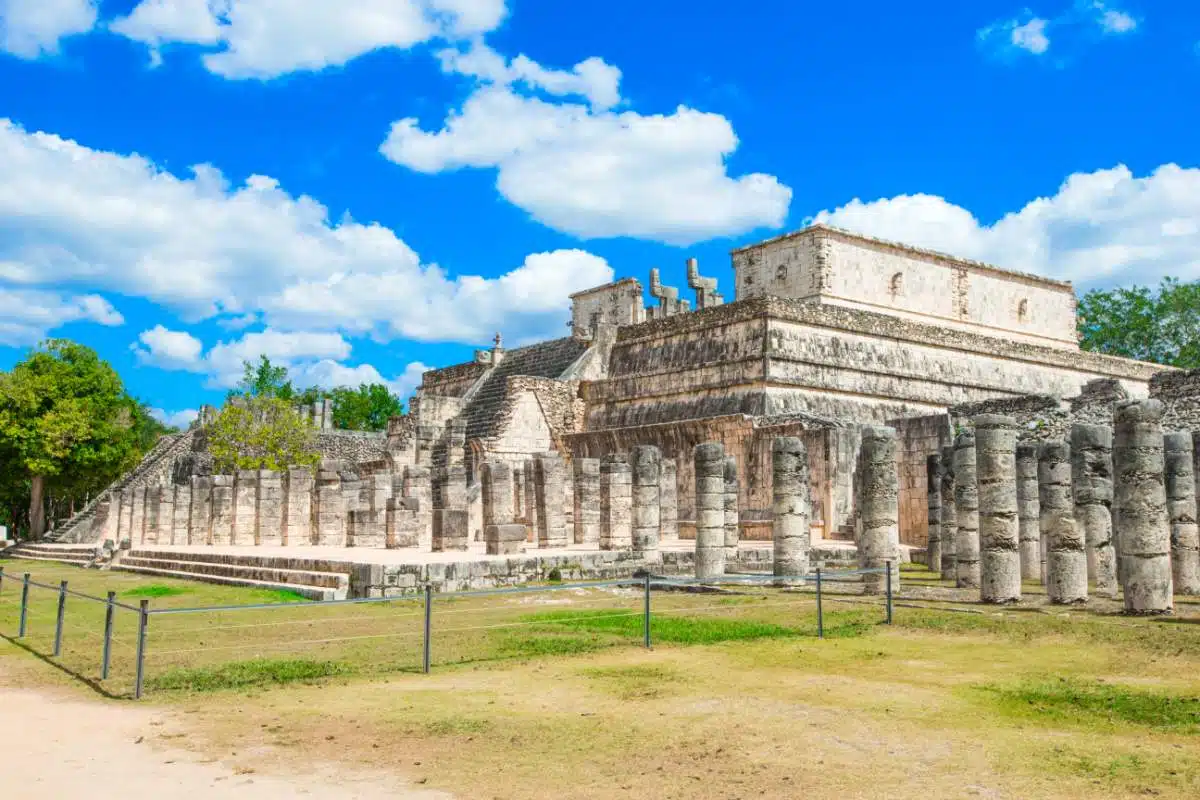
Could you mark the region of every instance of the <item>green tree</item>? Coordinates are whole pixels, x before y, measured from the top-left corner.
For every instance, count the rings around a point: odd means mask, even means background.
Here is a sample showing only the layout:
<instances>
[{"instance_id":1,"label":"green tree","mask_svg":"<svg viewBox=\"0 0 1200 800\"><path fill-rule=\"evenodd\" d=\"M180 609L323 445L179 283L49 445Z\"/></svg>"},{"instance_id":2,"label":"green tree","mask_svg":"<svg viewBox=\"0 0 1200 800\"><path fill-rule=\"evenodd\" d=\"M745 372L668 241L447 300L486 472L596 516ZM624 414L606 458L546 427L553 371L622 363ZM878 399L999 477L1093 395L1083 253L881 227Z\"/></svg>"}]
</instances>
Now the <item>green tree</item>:
<instances>
[{"instance_id":1,"label":"green tree","mask_svg":"<svg viewBox=\"0 0 1200 800\"><path fill-rule=\"evenodd\" d=\"M273 397L286 400L293 399L296 394L288 374L287 367L274 365L266 355L260 355L259 361L255 363L243 361L243 377L238 387L239 392L248 397Z\"/></svg>"},{"instance_id":2,"label":"green tree","mask_svg":"<svg viewBox=\"0 0 1200 800\"><path fill-rule=\"evenodd\" d=\"M232 402L227 402L207 429L208 445L216 469L225 472L237 469L262 469L281 470L291 466L316 466L320 459L315 430L296 413L290 400L268 395L256 395Z\"/></svg>"},{"instance_id":3,"label":"green tree","mask_svg":"<svg viewBox=\"0 0 1200 800\"><path fill-rule=\"evenodd\" d=\"M1140 286L1087 292L1078 305L1081 347L1086 350L1158 363L1188 369L1200 368L1200 281L1184 283L1174 278L1165 278L1156 290Z\"/></svg>"},{"instance_id":4,"label":"green tree","mask_svg":"<svg viewBox=\"0 0 1200 800\"><path fill-rule=\"evenodd\" d=\"M356 389L340 386L329 393L333 401L333 418L336 427L348 430L371 431L382 431L387 429L389 418L403 413L403 402L383 384L362 384Z\"/></svg>"},{"instance_id":5,"label":"green tree","mask_svg":"<svg viewBox=\"0 0 1200 800\"><path fill-rule=\"evenodd\" d=\"M26 496L28 500L27 524L31 535L36 538L45 533L46 488L56 489L63 495L94 490L108 483L138 456L138 434L135 421L142 407L127 394L117 373L90 348L67 340L55 339L46 341L9 372L0 375L0 460L6 464L0 480L5 480L7 497Z\"/></svg>"}]
</instances>

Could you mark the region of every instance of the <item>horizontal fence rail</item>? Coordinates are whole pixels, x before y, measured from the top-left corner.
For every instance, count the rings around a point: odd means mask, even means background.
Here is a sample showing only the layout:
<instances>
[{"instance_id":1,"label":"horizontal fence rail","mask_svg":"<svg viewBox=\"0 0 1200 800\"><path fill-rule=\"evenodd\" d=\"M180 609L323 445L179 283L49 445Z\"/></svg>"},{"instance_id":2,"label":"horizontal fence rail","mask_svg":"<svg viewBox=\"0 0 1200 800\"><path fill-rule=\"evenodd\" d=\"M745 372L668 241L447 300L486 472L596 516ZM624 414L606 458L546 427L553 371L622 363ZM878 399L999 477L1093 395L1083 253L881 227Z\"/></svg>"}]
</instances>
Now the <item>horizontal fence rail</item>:
<instances>
[{"instance_id":1,"label":"horizontal fence rail","mask_svg":"<svg viewBox=\"0 0 1200 800\"><path fill-rule=\"evenodd\" d=\"M893 618L893 563L881 568L825 570L819 567L803 575L729 574L714 580L647 574L622 579L436 593L428 583L410 594L337 600L152 608L148 598L135 605L117 601L113 590L102 597L72 589L65 579L57 586L33 580L27 572L18 581L0 567L0 626L10 625L9 612L16 606L15 636L0 628L0 634L37 654L49 649L50 657L81 680L107 682L117 674L131 685L128 696L143 698L149 677L151 688L186 688L207 680L239 680L238 671L281 663L289 669L311 670L313 675L333 674L349 663L351 671L409 671L429 674L434 666L499 658L582 652L605 646L637 644L650 649L655 641L687 643L771 635L826 635L826 601L830 585L861 583L864 575L886 575L884 597L855 601L860 605L883 607L885 624ZM49 648L31 640L31 631L50 624L54 627ZM265 659L267 654L310 654L309 658ZM19 583L19 602L11 587Z\"/></svg>"}]
</instances>

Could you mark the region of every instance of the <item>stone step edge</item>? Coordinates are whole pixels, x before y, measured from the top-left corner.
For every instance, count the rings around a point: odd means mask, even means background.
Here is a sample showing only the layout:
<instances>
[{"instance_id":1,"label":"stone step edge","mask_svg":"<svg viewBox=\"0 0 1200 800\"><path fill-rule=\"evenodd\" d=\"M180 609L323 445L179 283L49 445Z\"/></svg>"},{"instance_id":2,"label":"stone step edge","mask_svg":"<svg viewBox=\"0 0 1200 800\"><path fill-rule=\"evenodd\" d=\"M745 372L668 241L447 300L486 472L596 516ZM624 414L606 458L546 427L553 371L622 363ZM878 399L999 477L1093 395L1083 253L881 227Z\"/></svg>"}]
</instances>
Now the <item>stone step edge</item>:
<instances>
[{"instance_id":1,"label":"stone step edge","mask_svg":"<svg viewBox=\"0 0 1200 800\"><path fill-rule=\"evenodd\" d=\"M170 559L203 563L213 563L226 564L231 562L223 559L238 559L234 563L257 563L270 568L329 573L349 575L356 565L352 558L354 548L344 548L347 552L346 560L305 556L299 549L294 557L286 553L257 554L247 547L247 552L233 554L229 553L205 552L193 550L147 549L143 547L132 548L124 553L124 557ZM275 567L272 562L286 561L294 565L287 567ZM170 545L162 545L164 549Z\"/></svg>"},{"instance_id":2,"label":"stone step edge","mask_svg":"<svg viewBox=\"0 0 1200 800\"><path fill-rule=\"evenodd\" d=\"M188 561L174 558L152 558L141 556L124 556L118 564L122 565L143 566L153 568L166 568L160 565L176 565L181 568L186 567L202 567L208 569L224 570L228 572L249 571L269 572L279 576L278 582L287 584L307 585L335 589L349 586L349 574L341 573L287 569L248 564ZM191 574L220 574L219 572L211 573L187 569L179 569L175 570ZM333 580L334 586L325 586L312 581ZM293 577L302 580L290 581L285 577ZM240 577L231 573L228 577Z\"/></svg>"},{"instance_id":3,"label":"stone step edge","mask_svg":"<svg viewBox=\"0 0 1200 800\"><path fill-rule=\"evenodd\" d=\"M294 592L309 599L321 601L345 599L346 595L339 590L305 585L280 583L233 577L208 575L132 565L127 566L119 563L113 565L111 569L143 574L148 574L188 581L193 581L225 585L242 586L248 588Z\"/></svg>"},{"instance_id":4,"label":"stone step edge","mask_svg":"<svg viewBox=\"0 0 1200 800\"><path fill-rule=\"evenodd\" d=\"M67 558L15 553L7 553L4 557L13 559L39 561L86 566L92 562L92 558Z\"/></svg>"}]
</instances>

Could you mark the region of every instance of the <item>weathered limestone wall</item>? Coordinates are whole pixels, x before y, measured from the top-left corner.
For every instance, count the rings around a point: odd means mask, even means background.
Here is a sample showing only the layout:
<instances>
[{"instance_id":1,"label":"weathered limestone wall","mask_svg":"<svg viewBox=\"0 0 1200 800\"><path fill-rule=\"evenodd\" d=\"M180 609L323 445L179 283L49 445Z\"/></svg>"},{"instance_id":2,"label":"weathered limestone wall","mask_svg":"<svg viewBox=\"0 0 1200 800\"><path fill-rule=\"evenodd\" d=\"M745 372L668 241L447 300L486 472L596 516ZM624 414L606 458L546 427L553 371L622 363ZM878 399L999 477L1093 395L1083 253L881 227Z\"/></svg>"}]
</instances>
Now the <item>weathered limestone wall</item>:
<instances>
[{"instance_id":1,"label":"weathered limestone wall","mask_svg":"<svg viewBox=\"0 0 1200 800\"><path fill-rule=\"evenodd\" d=\"M945 414L889 420L886 424L897 431L897 464L899 479L899 518L901 542L915 546L925 546L927 542L929 505L928 490L929 485L928 462L932 455L939 455L942 448L952 443L952 435L949 418Z\"/></svg>"},{"instance_id":2,"label":"weathered limestone wall","mask_svg":"<svg viewBox=\"0 0 1200 800\"><path fill-rule=\"evenodd\" d=\"M570 295L572 307L572 335L587 338L599 326L621 326L639 323L646 317L641 283L632 278L624 278L616 282Z\"/></svg>"}]
</instances>

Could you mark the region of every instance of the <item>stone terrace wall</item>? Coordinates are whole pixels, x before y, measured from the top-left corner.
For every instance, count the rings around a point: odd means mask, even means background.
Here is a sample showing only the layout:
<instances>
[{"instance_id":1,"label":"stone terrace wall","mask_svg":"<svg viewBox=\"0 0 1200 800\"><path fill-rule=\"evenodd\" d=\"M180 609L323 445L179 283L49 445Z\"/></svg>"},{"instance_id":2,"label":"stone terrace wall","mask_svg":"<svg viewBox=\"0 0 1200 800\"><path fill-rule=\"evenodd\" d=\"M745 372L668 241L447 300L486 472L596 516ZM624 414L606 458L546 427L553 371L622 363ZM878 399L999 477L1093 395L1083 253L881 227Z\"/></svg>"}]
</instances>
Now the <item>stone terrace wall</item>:
<instances>
[{"instance_id":1,"label":"stone terrace wall","mask_svg":"<svg viewBox=\"0 0 1200 800\"><path fill-rule=\"evenodd\" d=\"M949 415L935 415L926 417L897 419L886 423L897 430L897 465L899 484L899 512L900 542L922 548L927 545L928 535L927 456L936 453L953 442Z\"/></svg>"},{"instance_id":2,"label":"stone terrace wall","mask_svg":"<svg viewBox=\"0 0 1200 800\"><path fill-rule=\"evenodd\" d=\"M1165 407L1163 421L1164 431L1200 430L1200 369L1195 370L1165 373L1154 376L1150 384L1150 396L1162 401Z\"/></svg>"},{"instance_id":3,"label":"stone terrace wall","mask_svg":"<svg viewBox=\"0 0 1200 800\"><path fill-rule=\"evenodd\" d=\"M367 431L325 430L318 433L318 447L323 458L354 463L373 461L384 457L387 451L387 434L383 432Z\"/></svg>"}]
</instances>

